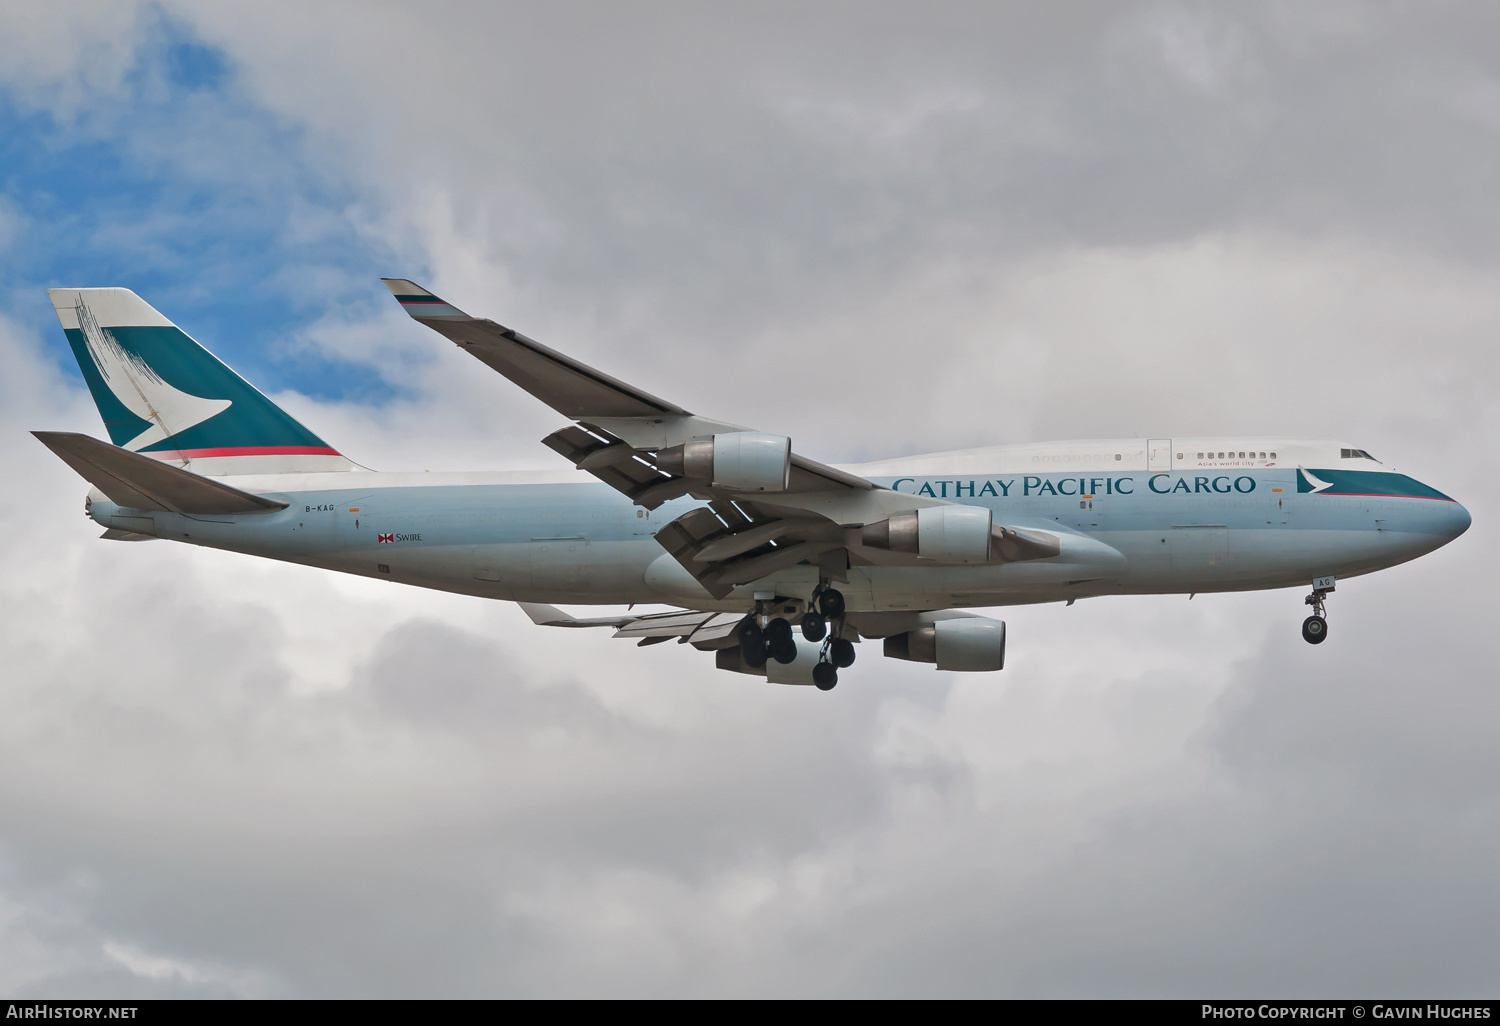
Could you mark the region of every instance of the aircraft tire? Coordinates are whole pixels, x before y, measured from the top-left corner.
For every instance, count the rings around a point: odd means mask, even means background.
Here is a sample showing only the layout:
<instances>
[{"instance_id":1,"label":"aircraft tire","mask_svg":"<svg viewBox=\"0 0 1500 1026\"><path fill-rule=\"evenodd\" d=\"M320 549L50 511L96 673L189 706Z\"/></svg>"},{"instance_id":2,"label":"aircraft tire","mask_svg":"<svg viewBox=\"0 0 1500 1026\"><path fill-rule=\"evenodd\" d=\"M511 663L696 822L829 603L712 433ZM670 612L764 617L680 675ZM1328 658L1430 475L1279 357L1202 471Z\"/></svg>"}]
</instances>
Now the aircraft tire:
<instances>
[{"instance_id":1,"label":"aircraft tire","mask_svg":"<svg viewBox=\"0 0 1500 1026\"><path fill-rule=\"evenodd\" d=\"M1327 627L1326 620L1320 616L1314 615L1308 617L1304 622L1302 628L1302 635L1305 641L1311 644L1319 644L1326 640L1327 634Z\"/></svg>"},{"instance_id":2,"label":"aircraft tire","mask_svg":"<svg viewBox=\"0 0 1500 1026\"><path fill-rule=\"evenodd\" d=\"M747 618L740 626L738 630L742 660L749 668L758 669L764 666L767 660L767 647L763 631L753 619Z\"/></svg>"},{"instance_id":3,"label":"aircraft tire","mask_svg":"<svg viewBox=\"0 0 1500 1026\"><path fill-rule=\"evenodd\" d=\"M828 663L820 663L814 667L812 676L815 687L821 691L830 691L837 685L837 672L835 667Z\"/></svg>"},{"instance_id":4,"label":"aircraft tire","mask_svg":"<svg viewBox=\"0 0 1500 1026\"><path fill-rule=\"evenodd\" d=\"M831 641L829 654L833 664L839 668L847 668L854 663L856 656L854 644L846 639L839 638Z\"/></svg>"},{"instance_id":5,"label":"aircraft tire","mask_svg":"<svg viewBox=\"0 0 1500 1026\"><path fill-rule=\"evenodd\" d=\"M821 592L818 600L819 608L825 618L836 619L844 614L846 606L845 599L841 592L832 589Z\"/></svg>"},{"instance_id":6,"label":"aircraft tire","mask_svg":"<svg viewBox=\"0 0 1500 1026\"><path fill-rule=\"evenodd\" d=\"M798 650L795 641L789 638L783 641L776 641L769 644L770 655L780 664L786 665L796 661Z\"/></svg>"},{"instance_id":7,"label":"aircraft tire","mask_svg":"<svg viewBox=\"0 0 1500 1026\"><path fill-rule=\"evenodd\" d=\"M816 613L808 613L801 619L801 628L803 636L807 641L816 643L820 641L826 636L827 630L826 621Z\"/></svg>"},{"instance_id":8,"label":"aircraft tire","mask_svg":"<svg viewBox=\"0 0 1500 1026\"><path fill-rule=\"evenodd\" d=\"M791 623L782 617L776 617L768 622L764 631L764 637L774 646L782 646L793 641L793 633Z\"/></svg>"}]
</instances>

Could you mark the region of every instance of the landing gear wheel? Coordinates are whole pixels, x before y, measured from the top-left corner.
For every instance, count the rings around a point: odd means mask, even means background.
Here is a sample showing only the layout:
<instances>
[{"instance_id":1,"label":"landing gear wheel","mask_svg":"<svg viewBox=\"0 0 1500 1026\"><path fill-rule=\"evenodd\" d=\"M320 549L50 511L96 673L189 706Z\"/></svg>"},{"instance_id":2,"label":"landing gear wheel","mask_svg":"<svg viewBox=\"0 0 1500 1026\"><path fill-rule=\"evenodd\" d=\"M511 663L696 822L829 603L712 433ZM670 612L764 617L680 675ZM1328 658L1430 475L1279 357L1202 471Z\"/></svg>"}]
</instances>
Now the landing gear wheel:
<instances>
[{"instance_id":1,"label":"landing gear wheel","mask_svg":"<svg viewBox=\"0 0 1500 1026\"><path fill-rule=\"evenodd\" d=\"M769 620L764 630L765 639L774 646L787 642L793 642L793 633L791 623L780 616Z\"/></svg>"},{"instance_id":2,"label":"landing gear wheel","mask_svg":"<svg viewBox=\"0 0 1500 1026\"><path fill-rule=\"evenodd\" d=\"M1326 620L1321 616L1315 615L1307 618L1302 625L1302 635L1305 641L1311 644L1320 644L1327 638L1327 627Z\"/></svg>"},{"instance_id":3,"label":"landing gear wheel","mask_svg":"<svg viewBox=\"0 0 1500 1026\"><path fill-rule=\"evenodd\" d=\"M815 687L822 691L832 690L837 685L837 669L831 664L821 662L814 667L812 676Z\"/></svg>"},{"instance_id":4,"label":"landing gear wheel","mask_svg":"<svg viewBox=\"0 0 1500 1026\"><path fill-rule=\"evenodd\" d=\"M839 638L832 641L829 648L829 656L833 664L839 668L847 668L855 662L855 651L853 643L845 639Z\"/></svg>"},{"instance_id":5,"label":"landing gear wheel","mask_svg":"<svg viewBox=\"0 0 1500 1026\"><path fill-rule=\"evenodd\" d=\"M798 651L795 641L787 640L786 641L774 642L769 643L770 656L779 663L785 665L794 662L797 657Z\"/></svg>"},{"instance_id":6,"label":"landing gear wheel","mask_svg":"<svg viewBox=\"0 0 1500 1026\"><path fill-rule=\"evenodd\" d=\"M810 642L819 642L826 636L827 630L826 621L816 613L808 613L801 619L801 628L803 637Z\"/></svg>"},{"instance_id":7,"label":"landing gear wheel","mask_svg":"<svg viewBox=\"0 0 1500 1026\"><path fill-rule=\"evenodd\" d=\"M843 615L846 606L844 596L837 590L830 589L824 591L819 595L818 602L819 608L826 619L836 619Z\"/></svg>"},{"instance_id":8,"label":"landing gear wheel","mask_svg":"<svg viewBox=\"0 0 1500 1026\"><path fill-rule=\"evenodd\" d=\"M764 667L768 658L767 645L762 641L752 645L742 642L741 647L741 653L742 659L746 666L758 670Z\"/></svg>"},{"instance_id":9,"label":"landing gear wheel","mask_svg":"<svg viewBox=\"0 0 1500 1026\"><path fill-rule=\"evenodd\" d=\"M747 618L739 627L738 632L742 659L745 665L753 669L758 669L764 666L767 659L766 645L764 633L754 619Z\"/></svg>"}]
</instances>

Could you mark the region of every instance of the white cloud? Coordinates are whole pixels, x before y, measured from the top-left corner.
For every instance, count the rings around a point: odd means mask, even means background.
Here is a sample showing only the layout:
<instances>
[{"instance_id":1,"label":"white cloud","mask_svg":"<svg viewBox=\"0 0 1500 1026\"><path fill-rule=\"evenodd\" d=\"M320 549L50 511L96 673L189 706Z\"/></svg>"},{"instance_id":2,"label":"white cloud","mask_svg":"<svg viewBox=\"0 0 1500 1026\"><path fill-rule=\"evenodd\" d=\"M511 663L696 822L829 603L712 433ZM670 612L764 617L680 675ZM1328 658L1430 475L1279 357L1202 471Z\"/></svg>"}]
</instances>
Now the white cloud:
<instances>
[{"instance_id":1,"label":"white cloud","mask_svg":"<svg viewBox=\"0 0 1500 1026\"><path fill-rule=\"evenodd\" d=\"M1479 510L1481 524L1448 550L1338 589L1328 645L1300 643L1300 594L1138 598L1011 610L1008 669L972 678L879 659L873 645L828 696L714 671L702 654L671 645L640 652L599 635L535 628L513 608L172 545L106 543L79 513L84 486L23 429L98 426L86 394L39 353L62 342L0 323L0 425L17 443L0 451L14 500L0 509L0 634L0 832L11 866L0 894L0 962L15 990L332 994L898 994L1467 993L1489 984L1496 904L1489 584L1497 559L1481 513L1496 503L1495 301L1486 263L1450 244L1415 248L1362 198L1360 229L1288 227L1276 203L1207 201L1211 225L1177 214L1199 203L1164 157L1113 146L1110 126L1057 101L1045 66L1103 46L1032 22L989 61L1042 95L1060 138L1089 140L1119 164L1081 168L1076 146L1038 172L995 138L979 94L1010 118L1024 90L955 91L979 60L950 32L958 71L905 108L844 63L803 79L807 111L845 110L893 149L927 138L943 159L849 177L841 154L792 144L761 84L793 51L734 75L777 25L629 22L584 32L504 8L434 19L405 8L313 8L292 19L213 6L192 17L239 62L262 97L368 175L363 229L426 256L438 292L693 408L749 423L787 425L804 450L829 459L1072 434L1263 430L1350 437ZM536 442L558 419L450 345L395 317L331 311L307 327L306 344L397 367L412 395L380 407L282 397L334 444L379 468L518 465L551 460ZM1137 191L1147 224L1091 204ZM929 44L876 34L863 58Z\"/></svg>"}]
</instances>

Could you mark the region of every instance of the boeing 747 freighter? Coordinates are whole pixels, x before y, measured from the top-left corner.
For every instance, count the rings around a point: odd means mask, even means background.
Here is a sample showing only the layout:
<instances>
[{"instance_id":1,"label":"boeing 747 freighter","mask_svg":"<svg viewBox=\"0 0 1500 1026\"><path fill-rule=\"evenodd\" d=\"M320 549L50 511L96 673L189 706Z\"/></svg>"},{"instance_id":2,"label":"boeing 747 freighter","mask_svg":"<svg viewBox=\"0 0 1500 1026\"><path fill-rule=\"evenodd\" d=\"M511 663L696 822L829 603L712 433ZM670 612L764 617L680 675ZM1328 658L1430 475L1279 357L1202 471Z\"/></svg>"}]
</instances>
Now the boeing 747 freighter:
<instances>
[{"instance_id":1,"label":"boeing 747 freighter","mask_svg":"<svg viewBox=\"0 0 1500 1026\"><path fill-rule=\"evenodd\" d=\"M884 656L960 671L995 671L1005 664L1005 623L967 609L1107 596L1310 587L1302 636L1315 645L1327 638L1325 600L1338 581L1406 562L1448 543L1469 528L1470 515L1458 502L1348 444L1259 436L1095 440L1001 446L834 467L800 455L786 435L719 422L635 388L492 321L470 316L406 279L385 280L404 310L572 421L542 441L572 467L553 472L400 473L359 467L264 396L133 292L123 288L56 288L48 292L112 441L66 432L36 432L37 437L92 484L85 510L110 539L180 541L473 596L518 602L536 624L604 628L644 645L674 640L711 653L718 668L829 690L855 658L857 642L879 639ZM680 606L668 613L574 618L555 603Z\"/></svg>"}]
</instances>

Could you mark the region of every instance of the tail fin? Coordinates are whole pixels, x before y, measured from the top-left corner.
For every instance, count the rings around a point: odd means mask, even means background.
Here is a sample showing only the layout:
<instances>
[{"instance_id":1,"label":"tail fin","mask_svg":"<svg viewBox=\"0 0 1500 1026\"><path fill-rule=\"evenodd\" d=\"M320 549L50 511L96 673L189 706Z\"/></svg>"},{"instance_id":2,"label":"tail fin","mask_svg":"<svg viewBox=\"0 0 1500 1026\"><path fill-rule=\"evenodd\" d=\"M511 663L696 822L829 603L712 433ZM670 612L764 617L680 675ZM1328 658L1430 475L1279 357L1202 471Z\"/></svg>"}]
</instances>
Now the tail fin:
<instances>
[{"instance_id":1,"label":"tail fin","mask_svg":"<svg viewBox=\"0 0 1500 1026\"><path fill-rule=\"evenodd\" d=\"M113 443L125 449L192 468L195 473L212 475L344 471L356 466L267 398L133 292L124 288L54 288L47 291Z\"/></svg>"}]
</instances>

